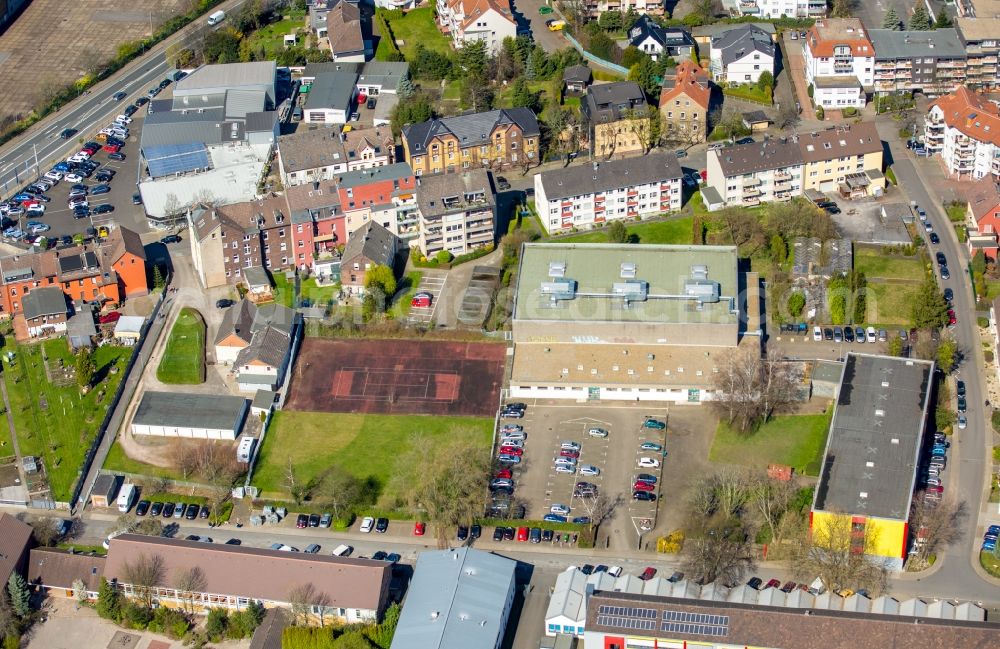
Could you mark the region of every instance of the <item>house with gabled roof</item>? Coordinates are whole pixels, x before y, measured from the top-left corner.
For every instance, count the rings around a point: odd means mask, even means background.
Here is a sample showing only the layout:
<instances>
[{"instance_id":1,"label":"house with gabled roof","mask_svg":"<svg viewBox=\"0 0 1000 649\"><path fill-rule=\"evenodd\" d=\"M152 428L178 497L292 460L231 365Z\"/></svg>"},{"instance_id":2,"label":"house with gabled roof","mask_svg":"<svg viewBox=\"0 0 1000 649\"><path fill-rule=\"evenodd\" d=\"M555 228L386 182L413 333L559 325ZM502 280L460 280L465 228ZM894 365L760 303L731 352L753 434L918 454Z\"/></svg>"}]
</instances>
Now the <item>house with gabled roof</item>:
<instances>
[{"instance_id":1,"label":"house with gabled roof","mask_svg":"<svg viewBox=\"0 0 1000 649\"><path fill-rule=\"evenodd\" d=\"M290 362L295 339L299 334L301 319L297 313L281 304L273 303L257 305L248 299L244 299L226 310L215 340L216 362L233 366L241 391L274 390L281 385Z\"/></svg>"},{"instance_id":2,"label":"house with gabled roof","mask_svg":"<svg viewBox=\"0 0 1000 649\"><path fill-rule=\"evenodd\" d=\"M365 279L368 271L380 265L384 265L395 270L395 262L396 256L403 246L402 241L390 231L375 221L369 221L351 234L343 253L341 267L341 282L346 291L361 296L365 290Z\"/></svg>"},{"instance_id":3,"label":"house with gabled roof","mask_svg":"<svg viewBox=\"0 0 1000 649\"><path fill-rule=\"evenodd\" d=\"M504 38L517 36L517 24L513 16L513 11L509 0L437 0L437 18L439 27L444 34L450 36L456 49L475 41L484 41L489 52L497 53Z\"/></svg>"},{"instance_id":4,"label":"house with gabled roof","mask_svg":"<svg viewBox=\"0 0 1000 649\"><path fill-rule=\"evenodd\" d=\"M711 73L715 81L737 84L749 84L756 83L763 72L768 70L773 76L776 53L775 44L766 32L751 24L742 24L712 37L710 49Z\"/></svg>"},{"instance_id":5,"label":"house with gabled roof","mask_svg":"<svg viewBox=\"0 0 1000 649\"><path fill-rule=\"evenodd\" d=\"M656 62L660 56L671 57L677 59L689 59L696 44L690 32L685 29L678 27L664 28L647 15L641 15L628 33L629 44L650 56Z\"/></svg>"}]
</instances>

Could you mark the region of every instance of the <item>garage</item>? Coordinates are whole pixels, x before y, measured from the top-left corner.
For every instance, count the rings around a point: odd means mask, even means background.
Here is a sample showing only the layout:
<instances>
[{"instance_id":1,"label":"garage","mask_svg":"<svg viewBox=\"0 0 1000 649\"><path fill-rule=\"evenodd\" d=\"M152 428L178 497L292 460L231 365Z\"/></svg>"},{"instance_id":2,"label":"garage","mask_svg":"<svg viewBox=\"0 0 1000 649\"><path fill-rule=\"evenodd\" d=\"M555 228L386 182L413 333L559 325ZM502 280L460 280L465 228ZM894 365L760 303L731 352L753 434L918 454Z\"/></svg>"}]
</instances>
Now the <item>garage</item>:
<instances>
[{"instance_id":1,"label":"garage","mask_svg":"<svg viewBox=\"0 0 1000 649\"><path fill-rule=\"evenodd\" d=\"M217 395L147 391L143 396L133 418L131 430L134 435L143 435L213 440L236 440L247 416L249 401L241 397Z\"/></svg>"}]
</instances>

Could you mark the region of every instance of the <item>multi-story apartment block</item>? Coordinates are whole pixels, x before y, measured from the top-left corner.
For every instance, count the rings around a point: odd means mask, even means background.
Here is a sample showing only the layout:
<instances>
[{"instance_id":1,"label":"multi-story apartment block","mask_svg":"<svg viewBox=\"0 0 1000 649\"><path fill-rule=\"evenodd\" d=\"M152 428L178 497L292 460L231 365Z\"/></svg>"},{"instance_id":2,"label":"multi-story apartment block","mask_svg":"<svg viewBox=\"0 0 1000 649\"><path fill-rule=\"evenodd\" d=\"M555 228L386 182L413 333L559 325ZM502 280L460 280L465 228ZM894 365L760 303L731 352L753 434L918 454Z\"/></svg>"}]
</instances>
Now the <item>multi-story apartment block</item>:
<instances>
[{"instance_id":1,"label":"multi-story apartment block","mask_svg":"<svg viewBox=\"0 0 1000 649\"><path fill-rule=\"evenodd\" d=\"M538 159L540 131L536 116L529 108L519 107L431 120L403 127L402 140L405 160L416 176L464 171L482 167L497 170L528 164L536 164Z\"/></svg>"},{"instance_id":2,"label":"multi-story apartment block","mask_svg":"<svg viewBox=\"0 0 1000 649\"><path fill-rule=\"evenodd\" d=\"M300 129L294 133L279 137L277 154L279 172L283 184L287 187L335 178L338 174L392 164L395 146L391 131L388 126L351 130L343 134L339 128Z\"/></svg>"},{"instance_id":3,"label":"multi-story apartment block","mask_svg":"<svg viewBox=\"0 0 1000 649\"><path fill-rule=\"evenodd\" d=\"M1000 111L998 104L960 85L953 93L940 97L930 105L924 126L924 142L929 152L938 153L949 175L960 180L978 180L989 176L1000 180Z\"/></svg>"},{"instance_id":4,"label":"multi-story apartment block","mask_svg":"<svg viewBox=\"0 0 1000 649\"><path fill-rule=\"evenodd\" d=\"M789 200L810 190L822 193L836 192L846 198L880 195L886 186L882 169L882 145L873 123L846 124L824 130L729 147L707 153L707 186L702 189L702 195L709 209L718 209L724 206L753 206L765 202Z\"/></svg>"},{"instance_id":5,"label":"multi-story apartment block","mask_svg":"<svg viewBox=\"0 0 1000 649\"><path fill-rule=\"evenodd\" d=\"M994 90L1000 85L998 61L998 52L1000 52L1000 17L994 14L990 17L974 18L957 18L955 22L961 39L968 55L968 66L966 76L966 85L986 91Z\"/></svg>"},{"instance_id":6,"label":"multi-story apartment block","mask_svg":"<svg viewBox=\"0 0 1000 649\"><path fill-rule=\"evenodd\" d=\"M880 95L902 92L919 91L930 96L945 94L966 83L970 58L977 60L975 68L985 57L968 53L955 28L944 28L931 31L897 31L881 29L868 29L868 36L875 50L874 75L874 92Z\"/></svg>"},{"instance_id":7,"label":"multi-story apartment block","mask_svg":"<svg viewBox=\"0 0 1000 649\"><path fill-rule=\"evenodd\" d=\"M596 156L615 157L623 157L629 154L641 153L647 150L648 128L647 104L644 93L635 81L625 81L590 86L581 105L581 109L588 135L591 153Z\"/></svg>"},{"instance_id":8,"label":"multi-story apartment block","mask_svg":"<svg viewBox=\"0 0 1000 649\"><path fill-rule=\"evenodd\" d=\"M664 12L664 4L662 1L650 0L586 0L585 5L589 13L591 18L598 19L603 12L610 11L619 11L626 14L631 9L641 15L662 15Z\"/></svg>"},{"instance_id":9,"label":"multi-story apartment block","mask_svg":"<svg viewBox=\"0 0 1000 649\"><path fill-rule=\"evenodd\" d=\"M685 29L678 27L665 28L646 15L642 15L628 32L629 44L650 56L656 62L660 56L672 57L679 60L690 58L692 50L696 48L696 44L690 33Z\"/></svg>"},{"instance_id":10,"label":"multi-story apartment block","mask_svg":"<svg viewBox=\"0 0 1000 649\"><path fill-rule=\"evenodd\" d=\"M823 0L725 0L722 5L729 10L743 16L757 16L765 19L769 18L774 19L783 17L798 18L817 18L825 16L827 11L827 3Z\"/></svg>"},{"instance_id":11,"label":"multi-story apartment block","mask_svg":"<svg viewBox=\"0 0 1000 649\"><path fill-rule=\"evenodd\" d=\"M460 255L494 242L496 202L492 173L480 169L456 174L422 177L418 180L417 199L419 205L420 231L418 246L425 255L431 256L442 250L446 250L454 255Z\"/></svg>"},{"instance_id":12,"label":"multi-story apartment block","mask_svg":"<svg viewBox=\"0 0 1000 649\"><path fill-rule=\"evenodd\" d=\"M829 18L817 21L808 33L803 50L807 82L814 87L813 101L820 107L837 109L850 106L861 108L866 104L866 89L874 86L874 71L875 51L860 19L854 18L837 19Z\"/></svg>"},{"instance_id":13,"label":"multi-story apartment block","mask_svg":"<svg viewBox=\"0 0 1000 649\"><path fill-rule=\"evenodd\" d=\"M709 111L711 91L707 73L697 64L689 60L684 60L671 73L669 69L665 74L659 102L659 109L662 123L661 135L667 142L696 143L705 141L707 132L707 115Z\"/></svg>"},{"instance_id":14,"label":"multi-story apartment block","mask_svg":"<svg viewBox=\"0 0 1000 649\"><path fill-rule=\"evenodd\" d=\"M736 84L756 83L762 73L767 71L774 75L775 44L769 34L752 24L742 24L712 37L710 49L711 73L715 81Z\"/></svg>"},{"instance_id":15,"label":"multi-story apartment block","mask_svg":"<svg viewBox=\"0 0 1000 649\"><path fill-rule=\"evenodd\" d=\"M578 228L585 228L615 220L642 218L679 210L681 206L681 183L682 171L675 154L670 151L627 160L617 160L570 167L537 174L534 180L536 207L548 231L552 233Z\"/></svg>"},{"instance_id":16,"label":"multi-story apartment block","mask_svg":"<svg viewBox=\"0 0 1000 649\"><path fill-rule=\"evenodd\" d=\"M138 234L126 228L118 227L111 230L106 238L96 242L36 252L26 252L0 258L0 318L23 314L24 310L23 298L35 289L52 286L60 288L67 298L81 306L85 303L120 304L128 297L145 295L148 291L144 248Z\"/></svg>"},{"instance_id":17,"label":"multi-story apartment block","mask_svg":"<svg viewBox=\"0 0 1000 649\"><path fill-rule=\"evenodd\" d=\"M409 241L417 236L418 224L417 203L415 196L416 180L408 165L403 162L391 165L347 173L337 179L337 188L341 209L344 215L346 232L351 233L359 229L370 220L378 223L400 238Z\"/></svg>"},{"instance_id":18,"label":"multi-story apartment block","mask_svg":"<svg viewBox=\"0 0 1000 649\"><path fill-rule=\"evenodd\" d=\"M480 41L486 43L488 51L497 52L505 37L517 37L517 24L514 18L509 0L437 0L436 13L439 27L446 35L450 35L456 48L460 48L469 42Z\"/></svg>"}]
</instances>

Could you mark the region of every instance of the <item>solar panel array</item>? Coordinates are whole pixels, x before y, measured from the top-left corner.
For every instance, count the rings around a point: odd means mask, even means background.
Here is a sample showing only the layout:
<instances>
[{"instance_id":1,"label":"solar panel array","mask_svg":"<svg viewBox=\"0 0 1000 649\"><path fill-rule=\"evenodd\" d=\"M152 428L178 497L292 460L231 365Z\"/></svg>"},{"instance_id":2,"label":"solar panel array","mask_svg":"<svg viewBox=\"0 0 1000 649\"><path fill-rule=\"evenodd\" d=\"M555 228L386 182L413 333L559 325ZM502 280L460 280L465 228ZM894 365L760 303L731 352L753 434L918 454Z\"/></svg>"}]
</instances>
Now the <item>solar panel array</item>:
<instances>
[{"instance_id":1,"label":"solar panel array","mask_svg":"<svg viewBox=\"0 0 1000 649\"><path fill-rule=\"evenodd\" d=\"M597 624L606 626L647 631L652 631L656 629L656 619L659 612L655 609L630 607L622 607L601 605L598 611Z\"/></svg>"},{"instance_id":2,"label":"solar panel array","mask_svg":"<svg viewBox=\"0 0 1000 649\"><path fill-rule=\"evenodd\" d=\"M645 618L646 619L656 619L658 610L646 608L620 607L601 605L598 611L599 614L608 615Z\"/></svg>"},{"instance_id":3,"label":"solar panel array","mask_svg":"<svg viewBox=\"0 0 1000 649\"><path fill-rule=\"evenodd\" d=\"M713 636L728 636L729 617L727 616L686 612L682 611L663 610L663 621L660 628L660 632L672 632L686 634L693 634Z\"/></svg>"},{"instance_id":4,"label":"solar panel array","mask_svg":"<svg viewBox=\"0 0 1000 649\"><path fill-rule=\"evenodd\" d=\"M150 176L154 178L209 168L210 164L207 149L203 143L187 143L174 145L154 146L143 150Z\"/></svg>"}]
</instances>

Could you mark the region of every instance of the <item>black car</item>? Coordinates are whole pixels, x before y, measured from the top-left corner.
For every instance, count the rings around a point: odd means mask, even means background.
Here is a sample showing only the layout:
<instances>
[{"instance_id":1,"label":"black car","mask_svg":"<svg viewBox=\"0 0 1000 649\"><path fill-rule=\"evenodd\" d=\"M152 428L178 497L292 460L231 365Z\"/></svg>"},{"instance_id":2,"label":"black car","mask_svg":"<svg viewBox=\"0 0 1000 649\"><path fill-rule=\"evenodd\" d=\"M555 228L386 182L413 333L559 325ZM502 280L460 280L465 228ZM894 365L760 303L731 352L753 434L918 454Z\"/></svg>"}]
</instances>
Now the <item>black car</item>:
<instances>
[{"instance_id":1,"label":"black car","mask_svg":"<svg viewBox=\"0 0 1000 649\"><path fill-rule=\"evenodd\" d=\"M173 502L168 502L163 505L162 514L163 518L171 518L174 512L175 506Z\"/></svg>"},{"instance_id":2,"label":"black car","mask_svg":"<svg viewBox=\"0 0 1000 649\"><path fill-rule=\"evenodd\" d=\"M113 175L107 172L110 170L102 170L96 174L95 179L99 182L105 183L109 182L113 180Z\"/></svg>"},{"instance_id":3,"label":"black car","mask_svg":"<svg viewBox=\"0 0 1000 649\"><path fill-rule=\"evenodd\" d=\"M824 208L827 213L832 215L841 213L840 208L836 205L831 205Z\"/></svg>"},{"instance_id":4,"label":"black car","mask_svg":"<svg viewBox=\"0 0 1000 649\"><path fill-rule=\"evenodd\" d=\"M377 102L376 98L372 97L367 100L366 107L370 110L375 108L377 103Z\"/></svg>"},{"instance_id":5,"label":"black car","mask_svg":"<svg viewBox=\"0 0 1000 649\"><path fill-rule=\"evenodd\" d=\"M100 184L91 188L90 193L92 195L98 195L102 194L109 193L111 189L109 185L105 184Z\"/></svg>"},{"instance_id":6,"label":"black car","mask_svg":"<svg viewBox=\"0 0 1000 649\"><path fill-rule=\"evenodd\" d=\"M121 152L117 152L108 154L108 160L123 161L126 159L126 155Z\"/></svg>"},{"instance_id":7,"label":"black car","mask_svg":"<svg viewBox=\"0 0 1000 649\"><path fill-rule=\"evenodd\" d=\"M180 243L182 238L178 235L174 234L175 235L169 235L160 239L161 243L165 244Z\"/></svg>"},{"instance_id":8,"label":"black car","mask_svg":"<svg viewBox=\"0 0 1000 649\"><path fill-rule=\"evenodd\" d=\"M149 512L150 516L157 516L161 515L163 507L163 503L159 502L153 502Z\"/></svg>"},{"instance_id":9,"label":"black car","mask_svg":"<svg viewBox=\"0 0 1000 649\"><path fill-rule=\"evenodd\" d=\"M127 117L131 117L139 109L134 105L130 105L125 108L123 112Z\"/></svg>"},{"instance_id":10,"label":"black car","mask_svg":"<svg viewBox=\"0 0 1000 649\"><path fill-rule=\"evenodd\" d=\"M320 515L315 513L309 515L309 527L314 528L318 528L320 520Z\"/></svg>"},{"instance_id":11,"label":"black car","mask_svg":"<svg viewBox=\"0 0 1000 649\"><path fill-rule=\"evenodd\" d=\"M96 206L93 210L93 214L100 214L109 213L114 211L114 206L110 204L102 204Z\"/></svg>"},{"instance_id":12,"label":"black car","mask_svg":"<svg viewBox=\"0 0 1000 649\"><path fill-rule=\"evenodd\" d=\"M151 503L147 500L140 500L136 508L135 513L138 516L145 516L148 512L150 508Z\"/></svg>"},{"instance_id":13,"label":"black car","mask_svg":"<svg viewBox=\"0 0 1000 649\"><path fill-rule=\"evenodd\" d=\"M656 500L656 496L654 493L643 491L634 491L632 495L633 500L640 501L647 501L652 502Z\"/></svg>"},{"instance_id":14,"label":"black car","mask_svg":"<svg viewBox=\"0 0 1000 649\"><path fill-rule=\"evenodd\" d=\"M964 381L958 379L957 384L957 395L964 398L966 395L966 387Z\"/></svg>"},{"instance_id":15,"label":"black car","mask_svg":"<svg viewBox=\"0 0 1000 649\"><path fill-rule=\"evenodd\" d=\"M383 551L377 551L371 556L372 560L381 561L385 561L387 558L387 553Z\"/></svg>"},{"instance_id":16,"label":"black car","mask_svg":"<svg viewBox=\"0 0 1000 649\"><path fill-rule=\"evenodd\" d=\"M208 519L210 514L210 510L208 506L203 506L201 509L199 516L200 519Z\"/></svg>"},{"instance_id":17,"label":"black car","mask_svg":"<svg viewBox=\"0 0 1000 649\"><path fill-rule=\"evenodd\" d=\"M230 299L219 299L216 303L216 308L227 308L233 305L234 301Z\"/></svg>"},{"instance_id":18,"label":"black car","mask_svg":"<svg viewBox=\"0 0 1000 649\"><path fill-rule=\"evenodd\" d=\"M123 91L119 91L112 96L112 99L117 102L121 101L127 97L127 93Z\"/></svg>"},{"instance_id":19,"label":"black car","mask_svg":"<svg viewBox=\"0 0 1000 649\"><path fill-rule=\"evenodd\" d=\"M763 584L763 580L758 577L753 577L747 582L747 586L748 586L754 589L759 590Z\"/></svg>"},{"instance_id":20,"label":"black car","mask_svg":"<svg viewBox=\"0 0 1000 649\"><path fill-rule=\"evenodd\" d=\"M231 538L224 543L227 545L234 545L238 546L242 544L241 540L237 538Z\"/></svg>"},{"instance_id":21,"label":"black car","mask_svg":"<svg viewBox=\"0 0 1000 649\"><path fill-rule=\"evenodd\" d=\"M854 342L854 332L852 327L845 327L843 331L843 337L846 342Z\"/></svg>"},{"instance_id":22,"label":"black car","mask_svg":"<svg viewBox=\"0 0 1000 649\"><path fill-rule=\"evenodd\" d=\"M481 537L482 529L479 524L473 524L470 529L470 534L472 539L477 539Z\"/></svg>"},{"instance_id":23,"label":"black car","mask_svg":"<svg viewBox=\"0 0 1000 649\"><path fill-rule=\"evenodd\" d=\"M514 539L516 533L514 527L506 527L504 530L504 539L509 541Z\"/></svg>"},{"instance_id":24,"label":"black car","mask_svg":"<svg viewBox=\"0 0 1000 649\"><path fill-rule=\"evenodd\" d=\"M458 526L456 538L460 541L464 541L468 539L469 531L468 527L464 526Z\"/></svg>"},{"instance_id":25,"label":"black car","mask_svg":"<svg viewBox=\"0 0 1000 649\"><path fill-rule=\"evenodd\" d=\"M136 107L140 107L148 103L149 103L149 99L146 97L139 97L135 102Z\"/></svg>"},{"instance_id":26,"label":"black car","mask_svg":"<svg viewBox=\"0 0 1000 649\"><path fill-rule=\"evenodd\" d=\"M141 205L142 203L142 199L141 194L133 194L132 201L133 205Z\"/></svg>"},{"instance_id":27,"label":"black car","mask_svg":"<svg viewBox=\"0 0 1000 649\"><path fill-rule=\"evenodd\" d=\"M102 145L99 143L92 141L88 141L84 143L83 148L91 148L100 149Z\"/></svg>"},{"instance_id":28,"label":"black car","mask_svg":"<svg viewBox=\"0 0 1000 649\"><path fill-rule=\"evenodd\" d=\"M178 81L182 79L186 76L187 76L187 73L183 71L178 71L174 73L172 77L174 81Z\"/></svg>"},{"instance_id":29,"label":"black car","mask_svg":"<svg viewBox=\"0 0 1000 649\"><path fill-rule=\"evenodd\" d=\"M936 260L939 266L947 266L947 261L946 257L943 252L936 252Z\"/></svg>"},{"instance_id":30,"label":"black car","mask_svg":"<svg viewBox=\"0 0 1000 649\"><path fill-rule=\"evenodd\" d=\"M554 534L552 530L547 529L543 530L542 537L542 542L552 542Z\"/></svg>"},{"instance_id":31,"label":"black car","mask_svg":"<svg viewBox=\"0 0 1000 649\"><path fill-rule=\"evenodd\" d=\"M75 208L73 213L74 219L82 219L90 217L90 209L86 207L82 207L80 208ZM66 245L71 245L69 244L63 244Z\"/></svg>"},{"instance_id":32,"label":"black car","mask_svg":"<svg viewBox=\"0 0 1000 649\"><path fill-rule=\"evenodd\" d=\"M965 413L967 409L967 402L965 397L959 397L957 401L958 409L958 413Z\"/></svg>"},{"instance_id":33,"label":"black car","mask_svg":"<svg viewBox=\"0 0 1000 649\"><path fill-rule=\"evenodd\" d=\"M199 513L200 506L196 504L192 504L187 507L185 514L185 518L188 520L192 520L196 519Z\"/></svg>"},{"instance_id":34,"label":"black car","mask_svg":"<svg viewBox=\"0 0 1000 649\"><path fill-rule=\"evenodd\" d=\"M823 333L824 340L831 341L834 339L834 333L832 328L824 328Z\"/></svg>"},{"instance_id":35,"label":"black car","mask_svg":"<svg viewBox=\"0 0 1000 649\"><path fill-rule=\"evenodd\" d=\"M590 564L584 564L580 569L581 572L586 575L591 575L594 571L594 566Z\"/></svg>"},{"instance_id":36,"label":"black car","mask_svg":"<svg viewBox=\"0 0 1000 649\"><path fill-rule=\"evenodd\" d=\"M952 288L945 288L943 292L943 296L948 303L952 303L954 296Z\"/></svg>"},{"instance_id":37,"label":"black car","mask_svg":"<svg viewBox=\"0 0 1000 649\"><path fill-rule=\"evenodd\" d=\"M594 573L604 573L608 572L609 568L609 566L602 564L595 566Z\"/></svg>"},{"instance_id":38,"label":"black car","mask_svg":"<svg viewBox=\"0 0 1000 649\"><path fill-rule=\"evenodd\" d=\"M505 528L497 526L499 527L495 527L492 539L495 542L501 542L504 538L504 532Z\"/></svg>"},{"instance_id":39,"label":"black car","mask_svg":"<svg viewBox=\"0 0 1000 649\"><path fill-rule=\"evenodd\" d=\"M76 129L70 128L66 128L60 132L60 138L65 139L69 139L78 132Z\"/></svg>"},{"instance_id":40,"label":"black car","mask_svg":"<svg viewBox=\"0 0 1000 649\"><path fill-rule=\"evenodd\" d=\"M935 244L935 245L940 243L940 239L938 235L936 233L932 232L929 235L929 240L931 244Z\"/></svg>"},{"instance_id":41,"label":"black car","mask_svg":"<svg viewBox=\"0 0 1000 649\"><path fill-rule=\"evenodd\" d=\"M501 176L496 176L497 185L498 189L502 190L506 190L510 189L511 185L510 184L505 177Z\"/></svg>"},{"instance_id":42,"label":"black car","mask_svg":"<svg viewBox=\"0 0 1000 649\"><path fill-rule=\"evenodd\" d=\"M386 533L388 528L389 521L388 518L381 517L376 520L375 529L376 533Z\"/></svg>"}]
</instances>

